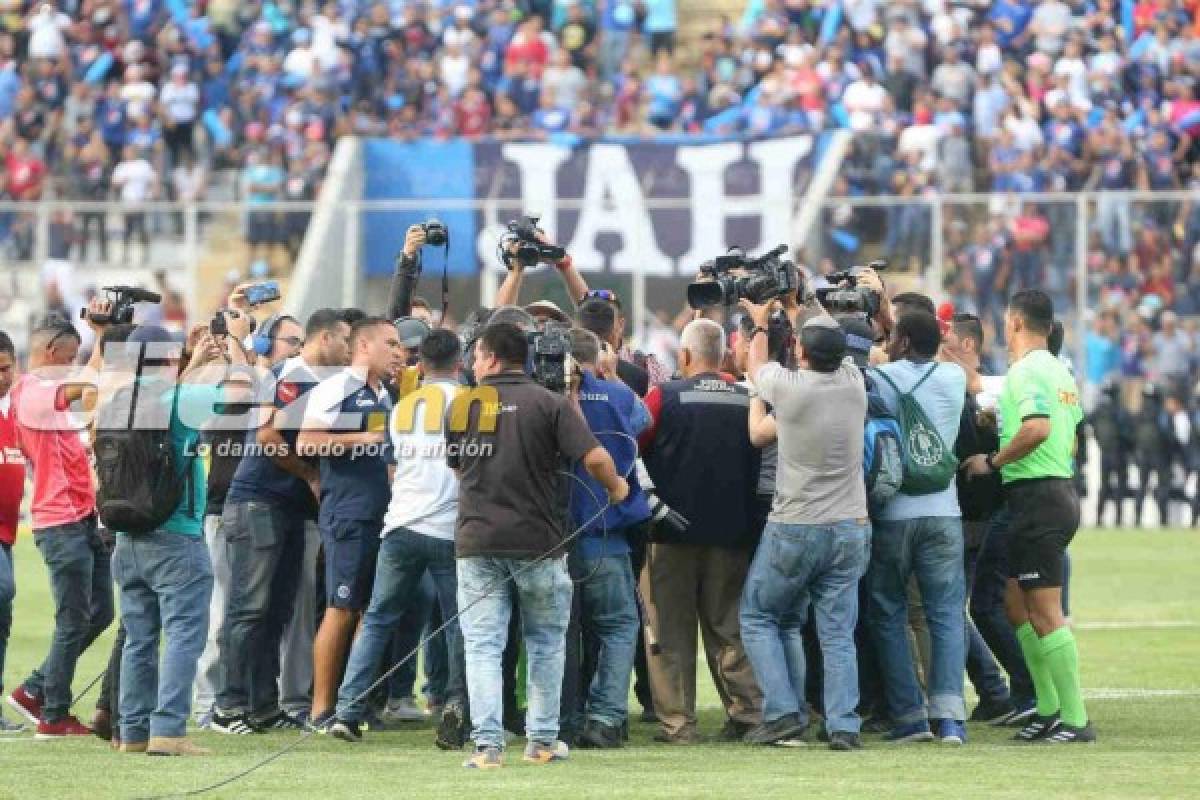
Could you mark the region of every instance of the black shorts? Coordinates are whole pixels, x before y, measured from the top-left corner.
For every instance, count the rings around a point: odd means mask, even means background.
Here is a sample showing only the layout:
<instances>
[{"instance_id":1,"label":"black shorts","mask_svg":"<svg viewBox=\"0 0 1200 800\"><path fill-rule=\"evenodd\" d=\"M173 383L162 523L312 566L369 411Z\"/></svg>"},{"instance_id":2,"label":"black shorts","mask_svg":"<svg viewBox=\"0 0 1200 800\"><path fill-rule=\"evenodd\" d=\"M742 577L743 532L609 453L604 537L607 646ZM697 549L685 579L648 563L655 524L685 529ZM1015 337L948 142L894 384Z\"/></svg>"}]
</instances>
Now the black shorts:
<instances>
[{"instance_id":1,"label":"black shorts","mask_svg":"<svg viewBox=\"0 0 1200 800\"><path fill-rule=\"evenodd\" d=\"M1074 481L1060 478L1049 478L1014 482L1005 487L1006 498L1011 517L1008 536L1009 576L1016 579L1023 589L1063 587L1065 578L1064 555L1078 528L1080 520L1080 504Z\"/></svg>"},{"instance_id":2,"label":"black shorts","mask_svg":"<svg viewBox=\"0 0 1200 800\"><path fill-rule=\"evenodd\" d=\"M336 522L323 522L320 527L322 542L324 549L326 601L328 607L352 611L364 611L370 602L380 538L381 525L373 521L341 520Z\"/></svg>"}]
</instances>

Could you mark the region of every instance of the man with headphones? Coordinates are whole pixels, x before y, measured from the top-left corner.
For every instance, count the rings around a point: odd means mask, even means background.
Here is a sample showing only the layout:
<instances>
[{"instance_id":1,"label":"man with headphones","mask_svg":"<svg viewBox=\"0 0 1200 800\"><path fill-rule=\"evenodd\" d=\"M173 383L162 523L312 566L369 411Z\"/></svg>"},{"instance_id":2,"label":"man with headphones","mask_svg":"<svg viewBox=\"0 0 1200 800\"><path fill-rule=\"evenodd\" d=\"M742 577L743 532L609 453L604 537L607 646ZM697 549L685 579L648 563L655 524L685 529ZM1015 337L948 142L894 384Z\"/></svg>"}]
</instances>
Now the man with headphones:
<instances>
[{"instance_id":1,"label":"man with headphones","mask_svg":"<svg viewBox=\"0 0 1200 800\"><path fill-rule=\"evenodd\" d=\"M277 681L281 665L281 642L290 620L313 603L316 546L307 547L307 530L315 520L319 487L317 464L297 456L295 444L303 414L304 397L318 381L317 368L343 366L347 363L349 327L340 311L324 308L313 313L304 329L292 317L274 316L265 320L247 344L272 367L274 406L256 430L247 431L242 460L232 480L222 516L230 573L230 591L218 639L220 666L210 729L226 734L247 734L259 730L300 728L303 722L282 708ZM314 624L311 611L292 626L301 628L298 643L288 647L283 700L296 712L289 685L304 683L301 692L306 698L311 680L310 646Z\"/></svg>"}]
</instances>

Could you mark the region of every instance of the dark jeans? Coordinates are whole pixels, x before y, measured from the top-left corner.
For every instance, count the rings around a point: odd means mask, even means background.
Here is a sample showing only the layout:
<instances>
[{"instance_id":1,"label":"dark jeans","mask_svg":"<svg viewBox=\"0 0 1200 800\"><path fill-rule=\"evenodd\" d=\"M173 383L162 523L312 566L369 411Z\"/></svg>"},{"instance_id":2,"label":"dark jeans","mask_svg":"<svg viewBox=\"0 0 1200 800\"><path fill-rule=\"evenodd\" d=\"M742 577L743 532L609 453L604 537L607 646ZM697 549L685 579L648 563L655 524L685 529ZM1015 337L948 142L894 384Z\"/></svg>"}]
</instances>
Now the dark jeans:
<instances>
[{"instance_id":1,"label":"dark jeans","mask_svg":"<svg viewBox=\"0 0 1200 800\"><path fill-rule=\"evenodd\" d=\"M981 700L999 704L1010 701L1010 693L1003 674L994 657L971 617L966 615L966 626L967 657L966 664L967 675ZM972 591L979 554L987 534L987 521L964 521L965 557L965 569L968 598Z\"/></svg>"},{"instance_id":2,"label":"dark jeans","mask_svg":"<svg viewBox=\"0 0 1200 800\"><path fill-rule=\"evenodd\" d=\"M353 644L337 703L337 717L348 720L361 720L366 710L365 693L378 674L379 666L404 611L411 603L421 579L427 569L434 581L443 618L450 619L457 615L454 543L399 528L389 533L381 543L377 560L375 578L370 604L364 616L359 634ZM462 639L458 625L454 623L446 628L449 656L446 704L466 709L466 697Z\"/></svg>"},{"instance_id":3,"label":"dark jeans","mask_svg":"<svg viewBox=\"0 0 1200 800\"><path fill-rule=\"evenodd\" d=\"M118 722L120 705L119 698L122 651L127 637L127 633L123 623L118 620L118 627L110 653L108 664L104 675L96 705L97 710L106 711L110 713L114 723Z\"/></svg>"},{"instance_id":4,"label":"dark jeans","mask_svg":"<svg viewBox=\"0 0 1200 800\"><path fill-rule=\"evenodd\" d=\"M629 559L625 554L583 561L584 579L578 590L581 607L581 628L585 652L594 653L594 668L587 671L585 718L619 728L627 719L629 686L636 648L639 623L634 589L635 583Z\"/></svg>"},{"instance_id":5,"label":"dark jeans","mask_svg":"<svg viewBox=\"0 0 1200 800\"><path fill-rule=\"evenodd\" d=\"M427 572L420 577L414 590L408 598L409 602L397 622L392 639L386 652L386 659L380 664L381 672L390 668L418 647L429 628L431 613L437 602L436 587ZM392 674L387 683L386 699L401 699L414 696L417 671L417 657L406 659Z\"/></svg>"},{"instance_id":6,"label":"dark jeans","mask_svg":"<svg viewBox=\"0 0 1200 800\"><path fill-rule=\"evenodd\" d=\"M49 651L44 661L24 682L25 690L33 696L43 698L43 719L47 722L56 722L67 716L72 701L71 686L79 657L113 621L114 603L110 551L97 532L96 519L92 516L74 523L42 529L35 532L35 542L47 567L55 609L55 627Z\"/></svg>"},{"instance_id":7,"label":"dark jeans","mask_svg":"<svg viewBox=\"0 0 1200 800\"><path fill-rule=\"evenodd\" d=\"M280 642L293 610L303 560L305 537L303 516L289 513L271 503L259 501L226 503L222 515L231 580L225 619L218 639L223 661L215 694L216 706L222 713L250 713L256 716L269 716L277 711L279 702Z\"/></svg>"},{"instance_id":8,"label":"dark jeans","mask_svg":"<svg viewBox=\"0 0 1200 800\"><path fill-rule=\"evenodd\" d=\"M974 579L969 598L969 609L972 620L993 655L1008 674L1011 698L1017 707L1024 707L1033 702L1034 694L1032 680L1014 631L1007 618L1004 602L1005 588L1008 576L1008 527L1011 516L1005 506L993 514L976 561Z\"/></svg>"},{"instance_id":9,"label":"dark jeans","mask_svg":"<svg viewBox=\"0 0 1200 800\"><path fill-rule=\"evenodd\" d=\"M0 693L3 693L3 678L7 643L10 635L12 619L12 606L16 591L15 580L15 572L12 557L12 548L9 544L0 543Z\"/></svg>"}]
</instances>

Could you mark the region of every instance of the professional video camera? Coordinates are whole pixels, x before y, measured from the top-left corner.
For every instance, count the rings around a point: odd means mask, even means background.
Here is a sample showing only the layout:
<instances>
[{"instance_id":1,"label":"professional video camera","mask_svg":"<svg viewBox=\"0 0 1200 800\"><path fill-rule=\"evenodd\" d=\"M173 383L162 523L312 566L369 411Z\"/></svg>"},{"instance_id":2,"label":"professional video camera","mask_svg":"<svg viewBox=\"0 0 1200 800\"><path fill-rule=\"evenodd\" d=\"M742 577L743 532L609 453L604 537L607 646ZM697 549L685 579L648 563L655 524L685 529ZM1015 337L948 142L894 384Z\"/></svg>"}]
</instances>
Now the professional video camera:
<instances>
[{"instance_id":1,"label":"professional video camera","mask_svg":"<svg viewBox=\"0 0 1200 800\"><path fill-rule=\"evenodd\" d=\"M881 297L873 290L858 286L858 278L865 266L853 266L848 269L835 272L825 276L830 286L816 289L816 296L821 305L831 314L859 314L871 319L879 310ZM877 272L886 270L888 266L887 261L877 260L866 266ZM840 286L845 282L849 286Z\"/></svg>"},{"instance_id":2,"label":"professional video camera","mask_svg":"<svg viewBox=\"0 0 1200 800\"><path fill-rule=\"evenodd\" d=\"M135 304L141 302L157 303L161 302L161 295L155 292L137 287L125 286L110 286L102 288L112 305L111 311L106 314L89 314L86 308L81 309L79 317L100 324L118 324L125 325L132 324Z\"/></svg>"},{"instance_id":3,"label":"professional video camera","mask_svg":"<svg viewBox=\"0 0 1200 800\"><path fill-rule=\"evenodd\" d=\"M553 392L564 393L570 384L573 363L571 357L571 344L568 326L551 322L541 331L535 331L528 334L530 346L531 368L531 376L536 383Z\"/></svg>"},{"instance_id":4,"label":"professional video camera","mask_svg":"<svg viewBox=\"0 0 1200 800\"><path fill-rule=\"evenodd\" d=\"M773 299L796 291L801 283L794 263L781 257L788 249L787 244L782 244L758 258L748 258L740 247L731 247L727 254L701 265L700 271L713 279L689 284L687 288L687 302L695 310L719 305L733 305L743 297L758 305ZM742 270L750 274L734 275L729 273L734 270Z\"/></svg>"},{"instance_id":5,"label":"professional video camera","mask_svg":"<svg viewBox=\"0 0 1200 800\"><path fill-rule=\"evenodd\" d=\"M532 267L543 261L559 261L566 257L566 250L560 247L544 243L538 239L538 216L528 215L520 219L507 222L508 232L501 240L502 259L507 267L511 269L510 257L525 267ZM515 252L507 253L509 245L515 244Z\"/></svg>"}]
</instances>

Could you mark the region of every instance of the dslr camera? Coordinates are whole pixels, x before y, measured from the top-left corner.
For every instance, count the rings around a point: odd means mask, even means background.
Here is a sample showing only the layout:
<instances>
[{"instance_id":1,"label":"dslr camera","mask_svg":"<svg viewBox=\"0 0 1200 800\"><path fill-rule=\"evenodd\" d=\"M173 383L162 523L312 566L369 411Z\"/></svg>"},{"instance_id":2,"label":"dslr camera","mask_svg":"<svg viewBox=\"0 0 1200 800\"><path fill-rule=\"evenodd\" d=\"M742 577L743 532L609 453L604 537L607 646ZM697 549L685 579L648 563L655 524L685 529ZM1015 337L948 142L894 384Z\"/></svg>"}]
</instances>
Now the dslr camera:
<instances>
[{"instance_id":1,"label":"dslr camera","mask_svg":"<svg viewBox=\"0 0 1200 800\"><path fill-rule=\"evenodd\" d=\"M518 220L512 220L507 223L508 232L500 240L502 259L507 267L511 268L510 258L526 267L532 267L543 261L560 261L567 255L564 248L542 242L538 239L539 230L538 226L539 216L528 215ZM515 243L515 252L509 254L508 246Z\"/></svg>"},{"instance_id":2,"label":"dslr camera","mask_svg":"<svg viewBox=\"0 0 1200 800\"><path fill-rule=\"evenodd\" d=\"M531 376L534 381L546 389L558 393L565 393L569 387L573 364L571 362L571 343L567 326L556 323L548 323L544 330L529 333L531 368Z\"/></svg>"},{"instance_id":3,"label":"dslr camera","mask_svg":"<svg viewBox=\"0 0 1200 800\"><path fill-rule=\"evenodd\" d=\"M229 335L228 320L231 317L237 319L245 314L234 309L218 310L209 324L209 331L214 336L225 335ZM253 316L249 315L245 315L249 320L250 332L253 333L257 326L257 322Z\"/></svg>"},{"instance_id":4,"label":"dslr camera","mask_svg":"<svg viewBox=\"0 0 1200 800\"><path fill-rule=\"evenodd\" d=\"M749 258L741 247L733 247L724 255L702 265L700 269L704 275L710 276L711 280L692 283L687 286L687 302L695 310L721 305L732 306L744 297L756 304L763 304L775 298L796 292L801 283L794 262L782 258L789 246L782 244L758 258ZM732 275L733 270L742 270L749 274Z\"/></svg>"},{"instance_id":5,"label":"dslr camera","mask_svg":"<svg viewBox=\"0 0 1200 800\"><path fill-rule=\"evenodd\" d=\"M444 246L448 244L449 236L447 226L436 218L431 218L420 225L425 235L426 244L432 246Z\"/></svg>"},{"instance_id":6,"label":"dslr camera","mask_svg":"<svg viewBox=\"0 0 1200 800\"><path fill-rule=\"evenodd\" d=\"M821 305L831 314L857 314L869 320L876 315L880 307L880 297L877 292L868 288L858 286L858 277L865 267L861 266L854 266L844 270L838 271L825 276L830 286L816 289L816 296ZM888 262L881 260L869 262L868 267L877 272L887 270ZM844 282L849 286L841 286Z\"/></svg>"},{"instance_id":7,"label":"dslr camera","mask_svg":"<svg viewBox=\"0 0 1200 800\"><path fill-rule=\"evenodd\" d=\"M102 287L112 305L110 313L104 314L89 314L87 307L80 310L80 318L104 325L110 324L123 325L132 324L135 304L141 302L157 303L161 302L161 295L155 292L137 287L118 285Z\"/></svg>"}]
</instances>

